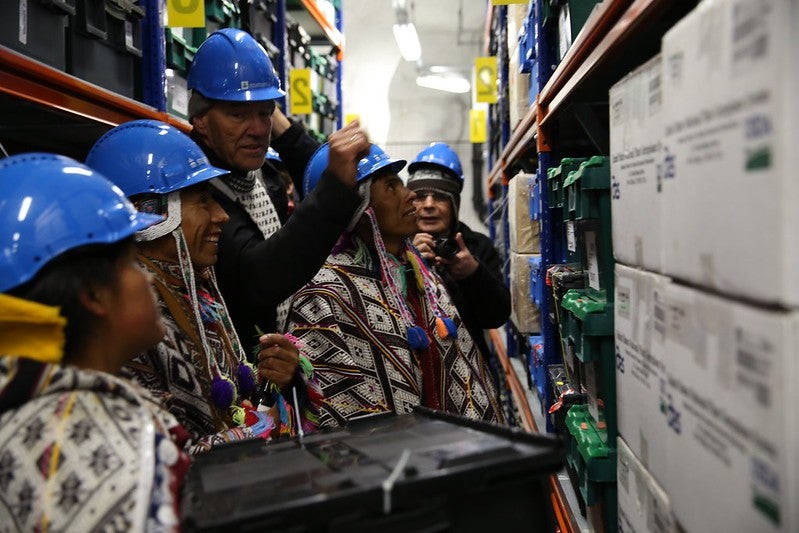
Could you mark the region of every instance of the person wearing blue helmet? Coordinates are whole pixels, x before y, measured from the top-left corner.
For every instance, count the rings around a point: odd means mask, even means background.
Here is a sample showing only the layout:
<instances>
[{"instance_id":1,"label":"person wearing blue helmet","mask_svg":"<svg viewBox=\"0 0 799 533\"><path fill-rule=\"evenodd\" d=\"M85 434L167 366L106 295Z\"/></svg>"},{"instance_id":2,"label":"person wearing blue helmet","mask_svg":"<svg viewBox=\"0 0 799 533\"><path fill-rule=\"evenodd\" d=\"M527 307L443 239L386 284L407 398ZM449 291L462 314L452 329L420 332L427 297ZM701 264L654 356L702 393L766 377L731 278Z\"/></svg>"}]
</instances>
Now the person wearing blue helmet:
<instances>
[{"instance_id":1,"label":"person wearing blue helmet","mask_svg":"<svg viewBox=\"0 0 799 533\"><path fill-rule=\"evenodd\" d=\"M124 371L162 400L189 431L194 441L191 452L203 451L216 444L254 436L269 437L274 426L283 435L295 430L295 419L279 416L292 410L283 393L294 384L301 386L300 397L308 398L299 368L299 350L283 335L264 335L258 357L258 374L274 386L273 408L265 414L253 412L251 399L257 393L257 376L232 326L227 309L217 286L214 271L221 227L229 219L211 194L209 181L226 174L225 170L212 166L200 148L187 136L173 127L155 120L135 120L113 128L99 139L89 152L86 162L94 169L114 176L115 182L140 209L165 215L164 222L138 233L140 262L150 275L158 296L167 332L162 342L137 357Z\"/></svg>"},{"instance_id":2,"label":"person wearing blue helmet","mask_svg":"<svg viewBox=\"0 0 799 533\"><path fill-rule=\"evenodd\" d=\"M490 361L498 387L509 397L504 389L500 363L491 354L483 330L500 327L506 323L511 313L511 299L502 274L502 260L488 237L471 229L459 219L458 214L464 179L461 163L456 152L446 143L434 142L420 151L408 167L408 187L416 192L416 202L418 231L413 238L414 244L428 263L433 266L442 278L453 301L480 350Z\"/></svg>"},{"instance_id":3,"label":"person wearing blue helmet","mask_svg":"<svg viewBox=\"0 0 799 533\"><path fill-rule=\"evenodd\" d=\"M179 525L179 489L190 459L182 451L187 434L174 417L143 388L116 375L135 354L158 343L164 331L149 280L137 264L134 234L162 221L161 216L139 213L114 185L97 172L70 158L48 153L26 153L0 159L0 523L4 529L18 531L116 530L123 524L131 531L174 531Z\"/></svg>"},{"instance_id":4,"label":"person wearing blue helmet","mask_svg":"<svg viewBox=\"0 0 799 533\"><path fill-rule=\"evenodd\" d=\"M278 208L279 216L284 225L286 220L293 212L300 200L299 194L291 176L277 151L269 146L266 156L266 161L270 163L274 168L277 174L280 178L285 189L286 205L285 212L285 216L279 215L282 211Z\"/></svg>"},{"instance_id":5,"label":"person wearing blue helmet","mask_svg":"<svg viewBox=\"0 0 799 533\"><path fill-rule=\"evenodd\" d=\"M359 202L355 189L355 169L357 162L368 150L368 139L355 121L335 134L343 142L331 142L330 165L317 190L301 201L288 219L285 189L265 156L270 142L276 148L299 190L305 165L319 145L297 124L292 124L276 107L275 100L285 95L266 52L246 31L224 29L213 33L198 48L186 81L190 90L189 115L193 128L192 137L203 149L213 164L231 171L229 175L213 181L215 198L231 217L220 235L219 260L216 267L220 287L230 310L235 329L246 346L257 346L258 331L275 331L279 305L318 271Z\"/></svg>"},{"instance_id":6,"label":"person wearing blue helmet","mask_svg":"<svg viewBox=\"0 0 799 533\"><path fill-rule=\"evenodd\" d=\"M406 161L393 159L373 143L368 155L358 162L357 183L362 202L323 267L314 278L291 297L286 331L299 338L313 364L325 395L319 422L323 426L342 425L356 418L382 412L409 413L417 404L495 423L502 420L486 365L452 304L438 276L428 269L408 238L416 232L414 196L398 176ZM310 194L319 183L330 149L324 144L310 161L305 174L304 191Z\"/></svg>"}]
</instances>

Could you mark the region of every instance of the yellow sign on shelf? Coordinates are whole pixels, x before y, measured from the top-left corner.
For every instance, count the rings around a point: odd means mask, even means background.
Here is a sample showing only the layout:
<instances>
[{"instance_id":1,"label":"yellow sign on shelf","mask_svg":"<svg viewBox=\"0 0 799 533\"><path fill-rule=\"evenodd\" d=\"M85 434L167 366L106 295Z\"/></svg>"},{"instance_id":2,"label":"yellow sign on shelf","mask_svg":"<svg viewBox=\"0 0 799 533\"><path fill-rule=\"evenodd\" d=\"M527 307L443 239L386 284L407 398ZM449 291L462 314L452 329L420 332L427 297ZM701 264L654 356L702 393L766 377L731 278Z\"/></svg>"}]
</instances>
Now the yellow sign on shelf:
<instances>
[{"instance_id":1,"label":"yellow sign on shelf","mask_svg":"<svg viewBox=\"0 0 799 533\"><path fill-rule=\"evenodd\" d=\"M482 143L487 141L487 126L486 111L483 109L470 109L470 143Z\"/></svg>"},{"instance_id":2,"label":"yellow sign on shelf","mask_svg":"<svg viewBox=\"0 0 799 533\"><path fill-rule=\"evenodd\" d=\"M307 114L311 114L313 110L312 103L313 99L310 80L311 76L311 69L307 68L301 69L291 69L289 73L289 103L290 107L289 112L296 115Z\"/></svg>"},{"instance_id":3,"label":"yellow sign on shelf","mask_svg":"<svg viewBox=\"0 0 799 533\"><path fill-rule=\"evenodd\" d=\"M167 0L167 26L172 27L206 27L205 14L205 4L204 0Z\"/></svg>"},{"instance_id":4,"label":"yellow sign on shelf","mask_svg":"<svg viewBox=\"0 0 799 533\"><path fill-rule=\"evenodd\" d=\"M487 57L479 57L475 59L475 84L476 102L487 103L496 103L498 99L497 90L497 80L498 64L496 55Z\"/></svg>"},{"instance_id":5,"label":"yellow sign on shelf","mask_svg":"<svg viewBox=\"0 0 799 533\"><path fill-rule=\"evenodd\" d=\"M360 121L360 116L359 114L355 114L347 113L349 114L345 114L344 125L348 124L356 120Z\"/></svg>"},{"instance_id":6,"label":"yellow sign on shelf","mask_svg":"<svg viewBox=\"0 0 799 533\"><path fill-rule=\"evenodd\" d=\"M527 4L531 1L529 0L491 0L491 4L494 5L499 5L520 4Z\"/></svg>"}]
</instances>

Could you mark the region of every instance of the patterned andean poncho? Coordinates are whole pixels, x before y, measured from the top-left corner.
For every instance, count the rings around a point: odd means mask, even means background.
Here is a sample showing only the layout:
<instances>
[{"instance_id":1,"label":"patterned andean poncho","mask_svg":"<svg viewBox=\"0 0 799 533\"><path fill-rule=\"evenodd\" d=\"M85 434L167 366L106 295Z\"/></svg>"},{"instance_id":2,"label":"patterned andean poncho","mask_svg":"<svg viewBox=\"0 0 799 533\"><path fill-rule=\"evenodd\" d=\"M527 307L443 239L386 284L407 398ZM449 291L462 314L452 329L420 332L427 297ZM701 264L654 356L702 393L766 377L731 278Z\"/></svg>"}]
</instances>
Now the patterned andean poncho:
<instances>
[{"instance_id":1,"label":"patterned andean poncho","mask_svg":"<svg viewBox=\"0 0 799 533\"><path fill-rule=\"evenodd\" d=\"M59 364L63 340L56 338L62 325L51 320L59 315L57 309L0 295L0 332L14 337L0 340L0 353L20 353L26 356L0 355L0 531L175 531L179 529L179 489L190 460L181 450L188 436L170 413L163 409L140 387L108 374ZM49 320L48 332L41 328Z\"/></svg>"},{"instance_id":2,"label":"patterned andean poncho","mask_svg":"<svg viewBox=\"0 0 799 533\"><path fill-rule=\"evenodd\" d=\"M341 425L351 418L384 411L407 413L419 404L476 419L501 423L496 395L486 364L450 301L442 282L433 272L419 272L420 257L410 243L406 244L406 261L399 261L398 269L388 254L368 246L352 234L345 233L323 267L312 280L292 297L286 331L299 338L321 384L324 397L320 418L321 426ZM411 349L407 328L421 325L431 342L425 349ZM442 314L451 318L457 331L457 339L447 334L445 339L436 326ZM403 315L399 299L405 296L413 325ZM423 273L428 279L428 289L433 289L435 302L427 294L421 279ZM394 275L387 275L386 268L394 268ZM395 285L400 285L399 290L392 289L392 277Z\"/></svg>"},{"instance_id":3,"label":"patterned andean poncho","mask_svg":"<svg viewBox=\"0 0 799 533\"><path fill-rule=\"evenodd\" d=\"M138 356L123 369L123 374L140 383L158 398L191 434L194 444L188 450L191 454L204 451L218 444L254 436L242 419L237 419L241 411L239 406L255 392L257 378L249 366L212 277L212 271L208 269L198 275L196 281L196 298L199 303L203 332L198 332L192 304L178 264L155 260L140 256L141 263L152 276L167 332L166 336L156 347ZM303 376L295 378L299 391L301 418L304 431L311 431L315 426L315 407L309 399L314 385ZM282 419L273 421L278 431L285 435L296 431L295 416L290 405L281 397ZM235 385L234 394L230 401L223 401L215 391L222 381Z\"/></svg>"}]
</instances>

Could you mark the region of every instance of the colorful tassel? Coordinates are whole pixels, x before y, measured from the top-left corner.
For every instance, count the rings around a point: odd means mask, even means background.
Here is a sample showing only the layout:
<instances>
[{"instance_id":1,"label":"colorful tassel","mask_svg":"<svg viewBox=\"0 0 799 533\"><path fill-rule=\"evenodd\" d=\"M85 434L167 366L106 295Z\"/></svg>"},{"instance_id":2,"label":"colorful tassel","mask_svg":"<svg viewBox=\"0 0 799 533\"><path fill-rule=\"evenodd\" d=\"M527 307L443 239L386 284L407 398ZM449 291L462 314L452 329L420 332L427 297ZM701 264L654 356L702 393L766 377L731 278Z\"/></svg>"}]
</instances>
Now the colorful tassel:
<instances>
[{"instance_id":1,"label":"colorful tassel","mask_svg":"<svg viewBox=\"0 0 799 533\"><path fill-rule=\"evenodd\" d=\"M231 410L233 423L238 426L244 424L246 416L246 410L239 406L234 406L229 410Z\"/></svg>"},{"instance_id":2,"label":"colorful tassel","mask_svg":"<svg viewBox=\"0 0 799 533\"><path fill-rule=\"evenodd\" d=\"M448 333L448 337L452 339L457 339L457 328L453 320L449 317L445 317L441 319L445 325Z\"/></svg>"},{"instance_id":3,"label":"colorful tassel","mask_svg":"<svg viewBox=\"0 0 799 533\"><path fill-rule=\"evenodd\" d=\"M299 356L299 366L301 370L305 377L309 379L313 377L314 373L314 368L312 364L308 358L305 355L301 354Z\"/></svg>"},{"instance_id":4,"label":"colorful tassel","mask_svg":"<svg viewBox=\"0 0 799 533\"><path fill-rule=\"evenodd\" d=\"M214 376L211 385L211 397L214 405L220 409L225 410L231 406L235 397L235 386L229 379L218 376Z\"/></svg>"},{"instance_id":5,"label":"colorful tassel","mask_svg":"<svg viewBox=\"0 0 799 533\"><path fill-rule=\"evenodd\" d=\"M257 385L256 378L256 371L253 365L245 361L240 361L236 373L238 386L243 396L249 397L255 389Z\"/></svg>"},{"instance_id":6,"label":"colorful tassel","mask_svg":"<svg viewBox=\"0 0 799 533\"><path fill-rule=\"evenodd\" d=\"M408 328L407 332L407 336L410 347L414 350L421 350L426 348L430 345L430 340L423 328L419 326L413 326Z\"/></svg>"}]
</instances>

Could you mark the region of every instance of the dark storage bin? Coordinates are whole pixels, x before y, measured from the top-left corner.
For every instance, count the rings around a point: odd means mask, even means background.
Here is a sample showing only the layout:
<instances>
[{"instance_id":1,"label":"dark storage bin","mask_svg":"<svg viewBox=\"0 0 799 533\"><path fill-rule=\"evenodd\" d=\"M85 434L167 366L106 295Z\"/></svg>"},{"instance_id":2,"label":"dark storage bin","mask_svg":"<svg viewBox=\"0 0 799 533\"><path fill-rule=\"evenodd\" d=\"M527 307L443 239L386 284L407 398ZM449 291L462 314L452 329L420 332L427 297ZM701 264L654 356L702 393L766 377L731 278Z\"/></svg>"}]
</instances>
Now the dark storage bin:
<instances>
[{"instance_id":1,"label":"dark storage bin","mask_svg":"<svg viewBox=\"0 0 799 533\"><path fill-rule=\"evenodd\" d=\"M564 465L565 451L562 440L533 434L422 408L409 415L380 415L352 423L344 428L320 431L304 437L266 443L261 440L246 441L196 456L185 481L182 505L184 531L228 530L277 531L352 532L392 532L425 531L482 532L489 530L541 532L555 530L547 477ZM409 453L406 466L398 471L392 489L384 490L383 485L405 453Z\"/></svg>"},{"instance_id":2,"label":"dark storage bin","mask_svg":"<svg viewBox=\"0 0 799 533\"><path fill-rule=\"evenodd\" d=\"M65 1L51 0L3 0L0 4L0 44L38 61L62 71L66 71L66 56L64 52L68 22L68 16L75 13L74 0ZM22 11L22 7L27 7L27 11Z\"/></svg>"}]
</instances>

